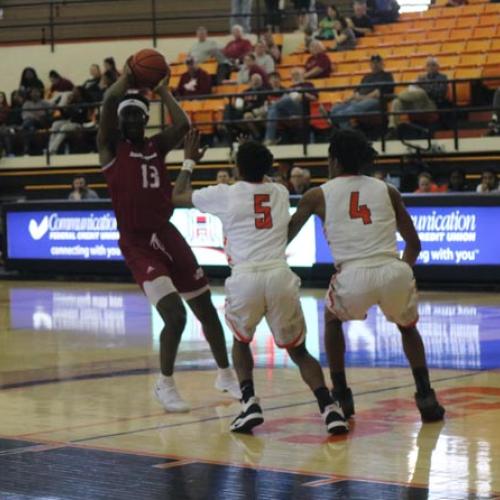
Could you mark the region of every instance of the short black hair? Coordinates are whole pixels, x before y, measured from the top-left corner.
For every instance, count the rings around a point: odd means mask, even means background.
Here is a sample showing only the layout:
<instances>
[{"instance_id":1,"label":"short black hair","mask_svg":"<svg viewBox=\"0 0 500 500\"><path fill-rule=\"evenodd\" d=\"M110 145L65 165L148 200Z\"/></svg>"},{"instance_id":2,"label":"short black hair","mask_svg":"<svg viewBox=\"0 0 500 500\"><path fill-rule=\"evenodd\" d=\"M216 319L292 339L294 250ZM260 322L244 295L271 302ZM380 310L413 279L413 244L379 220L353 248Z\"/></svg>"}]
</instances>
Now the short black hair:
<instances>
[{"instance_id":1,"label":"short black hair","mask_svg":"<svg viewBox=\"0 0 500 500\"><path fill-rule=\"evenodd\" d=\"M261 182L264 176L269 172L272 167L274 158L273 156L267 147L260 143L255 141L249 141L242 144L239 148L236 157L236 161L241 177L245 180L251 182Z\"/></svg>"},{"instance_id":2,"label":"short black hair","mask_svg":"<svg viewBox=\"0 0 500 500\"><path fill-rule=\"evenodd\" d=\"M60 74L56 71L55 70L51 70L49 73L49 78L61 78Z\"/></svg>"},{"instance_id":3,"label":"short black hair","mask_svg":"<svg viewBox=\"0 0 500 500\"><path fill-rule=\"evenodd\" d=\"M377 153L366 138L361 132L353 130L337 130L331 136L329 148L329 157L338 161L341 165L344 172L354 174L359 174L362 169L372 163L377 155Z\"/></svg>"}]
</instances>

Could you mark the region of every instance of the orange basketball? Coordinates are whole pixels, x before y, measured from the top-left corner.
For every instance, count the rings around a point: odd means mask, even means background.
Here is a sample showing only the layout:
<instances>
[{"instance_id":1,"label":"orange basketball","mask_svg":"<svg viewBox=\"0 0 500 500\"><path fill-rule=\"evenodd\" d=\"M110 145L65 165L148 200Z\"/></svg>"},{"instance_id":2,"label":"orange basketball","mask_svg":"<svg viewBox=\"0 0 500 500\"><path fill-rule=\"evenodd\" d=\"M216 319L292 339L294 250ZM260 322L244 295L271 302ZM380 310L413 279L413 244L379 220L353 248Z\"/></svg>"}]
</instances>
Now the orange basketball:
<instances>
[{"instance_id":1,"label":"orange basketball","mask_svg":"<svg viewBox=\"0 0 500 500\"><path fill-rule=\"evenodd\" d=\"M138 87L154 88L161 80L169 74L170 69L163 55L153 49L143 49L133 55L130 61L130 67Z\"/></svg>"}]
</instances>

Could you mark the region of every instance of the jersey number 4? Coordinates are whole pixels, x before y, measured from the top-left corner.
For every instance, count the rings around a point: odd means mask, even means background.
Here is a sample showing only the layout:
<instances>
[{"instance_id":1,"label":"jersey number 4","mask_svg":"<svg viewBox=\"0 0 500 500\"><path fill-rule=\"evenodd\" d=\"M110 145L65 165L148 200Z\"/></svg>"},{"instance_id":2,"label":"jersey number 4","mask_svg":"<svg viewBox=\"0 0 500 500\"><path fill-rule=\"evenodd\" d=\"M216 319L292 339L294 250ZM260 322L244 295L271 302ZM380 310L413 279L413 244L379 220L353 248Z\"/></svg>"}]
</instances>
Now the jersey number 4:
<instances>
[{"instance_id":1,"label":"jersey number 4","mask_svg":"<svg viewBox=\"0 0 500 500\"><path fill-rule=\"evenodd\" d=\"M361 218L364 225L372 224L371 216L371 212L367 205L359 205L359 191L351 192L350 201L350 207L349 212L351 219L356 219Z\"/></svg>"},{"instance_id":2,"label":"jersey number 4","mask_svg":"<svg viewBox=\"0 0 500 500\"><path fill-rule=\"evenodd\" d=\"M148 188L160 188L160 178L158 170L156 166L145 164L141 165L142 174L143 188L147 189Z\"/></svg>"},{"instance_id":3,"label":"jersey number 4","mask_svg":"<svg viewBox=\"0 0 500 500\"><path fill-rule=\"evenodd\" d=\"M271 206L265 206L264 203L270 203L270 194L255 194L254 197L254 211L256 216L255 221L255 227L258 229L270 229L273 227L273 223L271 213Z\"/></svg>"}]
</instances>

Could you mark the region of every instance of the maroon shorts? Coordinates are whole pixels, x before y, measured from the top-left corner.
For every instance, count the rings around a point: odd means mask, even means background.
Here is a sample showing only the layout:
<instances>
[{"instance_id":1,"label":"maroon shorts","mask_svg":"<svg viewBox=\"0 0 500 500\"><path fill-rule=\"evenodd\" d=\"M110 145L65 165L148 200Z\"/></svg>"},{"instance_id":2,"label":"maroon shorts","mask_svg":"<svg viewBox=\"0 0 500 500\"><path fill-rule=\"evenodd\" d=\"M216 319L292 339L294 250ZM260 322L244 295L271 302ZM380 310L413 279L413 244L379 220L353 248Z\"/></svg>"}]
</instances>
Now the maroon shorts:
<instances>
[{"instance_id":1,"label":"maroon shorts","mask_svg":"<svg viewBox=\"0 0 500 500\"><path fill-rule=\"evenodd\" d=\"M199 265L190 247L174 225L169 224L157 233L149 233L142 235L125 236L120 239L120 248L127 264L136 282L143 290L154 305L164 296L177 291L188 300L204 293L208 288L208 281L202 269Z\"/></svg>"}]
</instances>

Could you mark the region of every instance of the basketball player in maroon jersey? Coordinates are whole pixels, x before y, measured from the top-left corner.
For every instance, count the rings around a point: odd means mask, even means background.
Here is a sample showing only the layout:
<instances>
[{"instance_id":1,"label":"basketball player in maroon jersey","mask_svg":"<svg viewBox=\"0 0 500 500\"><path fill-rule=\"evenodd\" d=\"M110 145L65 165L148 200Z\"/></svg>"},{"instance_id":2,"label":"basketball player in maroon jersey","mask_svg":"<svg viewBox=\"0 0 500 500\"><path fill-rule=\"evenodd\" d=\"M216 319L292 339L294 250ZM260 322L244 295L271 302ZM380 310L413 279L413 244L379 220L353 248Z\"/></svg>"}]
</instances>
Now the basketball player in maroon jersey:
<instances>
[{"instance_id":1,"label":"basketball player in maroon jersey","mask_svg":"<svg viewBox=\"0 0 500 500\"><path fill-rule=\"evenodd\" d=\"M190 120L167 89L168 77L155 89L171 117L172 125L150 138L144 136L149 116L149 101L140 94L128 92L134 86L132 73L127 63L122 76L107 91L104 98L97 140L100 161L108 186L120 233L119 245L126 262L135 280L158 311L165 323L160 340L160 354L161 374L154 388L154 394L166 410L172 412L189 412L189 408L177 391L173 377L175 358L186 322L186 311L180 296L185 299L202 326L218 367L218 373L215 385L217 389L228 392L239 400L240 392L237 380L229 365L223 330L211 300L208 282L191 249L174 225L169 221L174 209L172 202L172 188L165 165L165 157L183 138L190 128ZM194 161L201 157L202 151L192 151Z\"/></svg>"}]
</instances>

